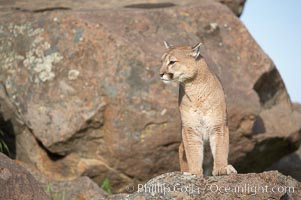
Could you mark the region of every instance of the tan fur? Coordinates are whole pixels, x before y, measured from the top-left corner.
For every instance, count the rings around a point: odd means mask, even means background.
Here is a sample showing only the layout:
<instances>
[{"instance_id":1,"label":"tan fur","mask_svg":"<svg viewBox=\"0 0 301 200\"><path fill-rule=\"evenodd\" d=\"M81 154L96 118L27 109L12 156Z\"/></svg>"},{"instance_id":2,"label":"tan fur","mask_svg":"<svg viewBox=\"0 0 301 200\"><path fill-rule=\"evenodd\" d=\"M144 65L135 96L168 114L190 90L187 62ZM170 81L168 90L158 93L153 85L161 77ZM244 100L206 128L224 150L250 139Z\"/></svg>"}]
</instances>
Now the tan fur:
<instances>
[{"instance_id":1,"label":"tan fur","mask_svg":"<svg viewBox=\"0 0 301 200\"><path fill-rule=\"evenodd\" d=\"M224 94L221 84L216 76L210 70L205 60L201 55L200 44L194 47L181 46L179 47L171 47L168 43L164 43L168 50L162 57L162 66L160 70L161 79L166 83L174 80L180 82L179 97L179 109L181 114L182 128L182 142L179 148L179 155L181 171L187 171L199 175L203 175L203 168L202 170L203 159L204 141L209 140L212 153L214 158L213 175L219 175L237 173L235 169L230 165L228 165L229 137L229 132L226 121L226 106Z\"/></svg>"}]
</instances>

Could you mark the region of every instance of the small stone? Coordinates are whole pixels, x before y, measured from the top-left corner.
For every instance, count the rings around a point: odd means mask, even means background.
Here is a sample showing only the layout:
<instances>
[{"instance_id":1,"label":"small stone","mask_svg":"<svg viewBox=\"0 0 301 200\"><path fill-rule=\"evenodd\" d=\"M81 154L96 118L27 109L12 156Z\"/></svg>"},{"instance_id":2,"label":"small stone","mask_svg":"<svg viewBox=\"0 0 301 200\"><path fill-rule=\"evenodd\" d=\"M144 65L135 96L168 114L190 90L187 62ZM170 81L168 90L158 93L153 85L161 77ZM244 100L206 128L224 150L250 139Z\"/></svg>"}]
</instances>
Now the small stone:
<instances>
[{"instance_id":1,"label":"small stone","mask_svg":"<svg viewBox=\"0 0 301 200\"><path fill-rule=\"evenodd\" d=\"M68 79L71 80L76 80L78 77L80 73L78 70L77 70L71 69L73 70L69 70L68 75Z\"/></svg>"},{"instance_id":2,"label":"small stone","mask_svg":"<svg viewBox=\"0 0 301 200\"><path fill-rule=\"evenodd\" d=\"M0 179L5 180L3 181L7 181L12 175L9 169L5 168L0 168Z\"/></svg>"},{"instance_id":3,"label":"small stone","mask_svg":"<svg viewBox=\"0 0 301 200\"><path fill-rule=\"evenodd\" d=\"M216 23L211 23L209 24L211 29L211 30L215 30L218 26L218 24Z\"/></svg>"},{"instance_id":4,"label":"small stone","mask_svg":"<svg viewBox=\"0 0 301 200\"><path fill-rule=\"evenodd\" d=\"M206 32L210 34L215 32L219 30L219 27L218 23L214 22L211 22L213 23L209 23L206 27L205 26Z\"/></svg>"},{"instance_id":5,"label":"small stone","mask_svg":"<svg viewBox=\"0 0 301 200\"><path fill-rule=\"evenodd\" d=\"M183 172L183 175L193 175L191 173L187 172Z\"/></svg>"},{"instance_id":6,"label":"small stone","mask_svg":"<svg viewBox=\"0 0 301 200\"><path fill-rule=\"evenodd\" d=\"M161 111L161 116L165 115L167 111L165 108Z\"/></svg>"}]
</instances>

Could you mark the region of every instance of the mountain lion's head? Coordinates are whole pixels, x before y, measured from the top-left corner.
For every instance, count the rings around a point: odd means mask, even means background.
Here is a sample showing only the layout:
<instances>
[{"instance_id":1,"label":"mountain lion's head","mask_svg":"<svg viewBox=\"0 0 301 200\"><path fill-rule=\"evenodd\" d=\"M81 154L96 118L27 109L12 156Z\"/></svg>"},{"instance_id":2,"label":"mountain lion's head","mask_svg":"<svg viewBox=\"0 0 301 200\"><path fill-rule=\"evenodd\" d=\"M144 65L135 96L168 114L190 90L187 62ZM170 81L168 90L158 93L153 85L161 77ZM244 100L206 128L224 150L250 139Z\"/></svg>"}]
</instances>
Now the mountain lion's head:
<instances>
[{"instance_id":1,"label":"mountain lion's head","mask_svg":"<svg viewBox=\"0 0 301 200\"><path fill-rule=\"evenodd\" d=\"M164 83L168 83L174 80L176 81L183 82L187 81L194 78L197 72L197 61L201 59L200 51L201 43L199 43L193 47L186 46L182 46L174 47L170 45L165 41L164 42L166 49L167 47L167 52L162 55L161 61L162 65L160 71L160 75L161 79Z\"/></svg>"}]
</instances>

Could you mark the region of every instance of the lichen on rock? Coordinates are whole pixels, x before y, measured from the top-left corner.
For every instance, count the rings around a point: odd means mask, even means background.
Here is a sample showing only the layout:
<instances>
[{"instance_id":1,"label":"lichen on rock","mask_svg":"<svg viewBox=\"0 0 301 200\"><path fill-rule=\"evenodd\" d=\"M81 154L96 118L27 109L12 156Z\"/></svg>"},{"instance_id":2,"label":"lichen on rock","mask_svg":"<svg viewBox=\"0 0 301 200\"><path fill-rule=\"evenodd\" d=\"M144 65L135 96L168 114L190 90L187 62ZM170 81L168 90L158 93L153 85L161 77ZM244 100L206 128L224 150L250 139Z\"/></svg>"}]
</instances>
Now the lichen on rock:
<instances>
[{"instance_id":1,"label":"lichen on rock","mask_svg":"<svg viewBox=\"0 0 301 200\"><path fill-rule=\"evenodd\" d=\"M44 82L51 80L55 77L55 64L59 63L64 57L58 52L52 52L48 54L44 53L52 47L47 40L43 37L44 29L42 28L34 28L31 23L27 22L28 23L18 24L11 23L6 27L2 26L0 32L3 44L0 51L1 65L2 70L6 70L7 73L14 74L14 70L18 70L18 64L20 61L23 62L23 66L28 69L32 76L31 78L35 83ZM13 48L16 44L18 45L22 45L24 49L18 50Z\"/></svg>"},{"instance_id":2,"label":"lichen on rock","mask_svg":"<svg viewBox=\"0 0 301 200\"><path fill-rule=\"evenodd\" d=\"M37 76L34 80L35 83L39 83L40 81L45 82L49 80L52 80L55 76L54 70L53 69L55 64L62 60L63 59L62 55L58 52L54 52L50 54L46 55L45 56L45 51L46 51L51 48L50 44L46 41L44 41L44 39L41 35L44 31L44 29L40 28L36 29L27 29L28 31L28 36L33 37L35 37L34 38L30 46L30 48L28 52L26 52L26 56L23 62L24 66L25 67L29 69L33 69L34 72L36 72Z\"/></svg>"}]
</instances>

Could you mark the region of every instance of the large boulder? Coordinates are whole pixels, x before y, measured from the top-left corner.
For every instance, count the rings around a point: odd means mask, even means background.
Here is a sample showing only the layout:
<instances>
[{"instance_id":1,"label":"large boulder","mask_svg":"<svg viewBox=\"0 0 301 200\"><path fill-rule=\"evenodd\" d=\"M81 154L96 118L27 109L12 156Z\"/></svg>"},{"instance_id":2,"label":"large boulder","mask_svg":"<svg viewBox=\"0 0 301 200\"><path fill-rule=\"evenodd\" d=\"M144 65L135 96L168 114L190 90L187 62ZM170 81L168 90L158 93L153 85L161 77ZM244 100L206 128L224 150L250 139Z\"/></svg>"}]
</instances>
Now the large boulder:
<instances>
[{"instance_id":1,"label":"large boulder","mask_svg":"<svg viewBox=\"0 0 301 200\"><path fill-rule=\"evenodd\" d=\"M14 161L10 159L6 156L0 152L0 191L1 189L0 195L0 199L5 200L16 200L14 199L21 200L51 200L44 191L40 185L29 172L19 165Z\"/></svg>"},{"instance_id":2,"label":"large boulder","mask_svg":"<svg viewBox=\"0 0 301 200\"><path fill-rule=\"evenodd\" d=\"M89 177L83 176L72 180L60 181L55 181L48 178L43 175L38 169L23 162L19 161L18 163L30 173L39 183L39 184L44 190L51 199L52 200L60 200L64 199L69 200L73 199L86 200L96 200L105 199L109 194L102 189L93 181Z\"/></svg>"},{"instance_id":3,"label":"large boulder","mask_svg":"<svg viewBox=\"0 0 301 200\"><path fill-rule=\"evenodd\" d=\"M0 197L1 200L53 200L71 199L92 200L106 199L108 194L104 191L94 182L90 178L86 177L80 177L71 181L54 181L50 180L46 177L37 169L22 162L12 160L0 152L0 186L1 190Z\"/></svg>"},{"instance_id":4,"label":"large boulder","mask_svg":"<svg viewBox=\"0 0 301 200\"><path fill-rule=\"evenodd\" d=\"M273 63L252 38L245 27L229 9L218 2L206 0L200 1L192 0L184 4L151 4L151 7L137 5L102 7L103 2L93 1L93 4L83 4L83 9L78 8L71 10L61 6L55 8L32 10L26 7L35 5L25 1L11 12L5 9L0 13L0 90L1 118L12 127L16 138L16 157L39 168L45 175L56 180L70 180L82 176L92 177L100 185L105 178L109 179L115 192L124 191L127 185L144 181L156 175L179 169L177 148L181 140L180 133L180 121L177 105L177 85L166 86L158 78L161 54L165 51L162 43L164 39L174 44L193 44L202 41L207 51L207 59L217 63L210 67L220 78L225 89L231 135L230 162L235 165L239 172L247 172L262 171L285 155L297 149L300 141L301 114L293 109L283 81Z\"/></svg>"}]
</instances>

